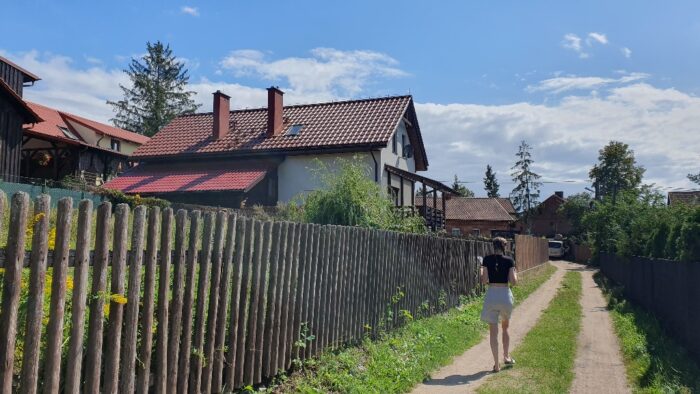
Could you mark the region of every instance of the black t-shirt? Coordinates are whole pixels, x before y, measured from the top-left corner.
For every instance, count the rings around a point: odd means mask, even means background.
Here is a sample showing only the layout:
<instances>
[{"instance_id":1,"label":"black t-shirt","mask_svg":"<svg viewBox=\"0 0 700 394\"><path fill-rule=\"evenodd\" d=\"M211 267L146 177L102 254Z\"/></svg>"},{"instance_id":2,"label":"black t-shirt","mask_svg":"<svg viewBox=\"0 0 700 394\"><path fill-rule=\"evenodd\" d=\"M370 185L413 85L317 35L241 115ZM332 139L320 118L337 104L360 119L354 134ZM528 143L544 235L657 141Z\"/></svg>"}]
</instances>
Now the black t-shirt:
<instances>
[{"instance_id":1,"label":"black t-shirt","mask_svg":"<svg viewBox=\"0 0 700 394\"><path fill-rule=\"evenodd\" d=\"M510 257L501 255L488 255L483 258L482 266L487 268L489 280L489 283L508 283L508 276L510 268L515 266L514 260Z\"/></svg>"}]
</instances>

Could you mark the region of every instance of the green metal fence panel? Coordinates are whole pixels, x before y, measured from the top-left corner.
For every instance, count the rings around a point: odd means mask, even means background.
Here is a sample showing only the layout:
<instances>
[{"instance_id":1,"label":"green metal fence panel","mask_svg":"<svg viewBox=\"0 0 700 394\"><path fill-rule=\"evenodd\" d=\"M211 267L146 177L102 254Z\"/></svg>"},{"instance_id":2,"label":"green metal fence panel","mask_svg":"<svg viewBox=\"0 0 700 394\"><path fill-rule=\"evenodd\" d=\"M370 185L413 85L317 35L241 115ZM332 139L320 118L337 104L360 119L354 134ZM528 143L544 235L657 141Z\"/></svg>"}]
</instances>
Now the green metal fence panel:
<instances>
[{"instance_id":1,"label":"green metal fence panel","mask_svg":"<svg viewBox=\"0 0 700 394\"><path fill-rule=\"evenodd\" d=\"M0 188L8 197L17 192L22 191L28 193L31 199L33 199L40 194L47 194L51 196L51 203L52 207L55 207L59 200L64 197L69 197L73 198L73 203L74 207L77 207L78 202L83 199L88 199L92 200L95 206L102 202L104 199L103 197L89 192L74 190L62 188L50 187L42 185L18 183L2 181L0 184Z\"/></svg>"}]
</instances>

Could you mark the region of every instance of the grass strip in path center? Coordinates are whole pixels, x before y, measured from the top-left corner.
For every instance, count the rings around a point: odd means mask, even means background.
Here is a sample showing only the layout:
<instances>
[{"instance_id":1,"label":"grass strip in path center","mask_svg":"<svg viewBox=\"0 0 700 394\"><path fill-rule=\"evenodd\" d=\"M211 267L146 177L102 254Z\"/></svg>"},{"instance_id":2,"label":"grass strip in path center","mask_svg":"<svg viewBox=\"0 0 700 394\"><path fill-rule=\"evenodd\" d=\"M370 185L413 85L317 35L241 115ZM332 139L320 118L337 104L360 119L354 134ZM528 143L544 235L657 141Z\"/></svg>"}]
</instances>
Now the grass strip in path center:
<instances>
[{"instance_id":1,"label":"grass strip in path center","mask_svg":"<svg viewBox=\"0 0 700 394\"><path fill-rule=\"evenodd\" d=\"M562 393L567 392L573 380L573 369L577 346L577 338L581 323L581 307L579 302L582 290L580 272L567 272L560 289L537 323L525 337L520 345L512 354L517 363L515 367L503 368L501 372L492 377L476 391L481 394L502 393Z\"/></svg>"},{"instance_id":2,"label":"grass strip in path center","mask_svg":"<svg viewBox=\"0 0 700 394\"><path fill-rule=\"evenodd\" d=\"M354 393L399 393L408 391L416 384L424 380L432 371L450 363L453 358L479 342L483 337L487 327L480 319L483 298L479 297L459 307L444 313L410 322L403 327L385 334L381 339L374 341L366 339L359 346L326 352L317 359L309 361L303 370L296 373L277 386L267 390L274 392L324 393L329 392ZM521 281L520 285L513 289L515 300L524 300L552 276L556 268L548 264L534 271Z\"/></svg>"}]
</instances>

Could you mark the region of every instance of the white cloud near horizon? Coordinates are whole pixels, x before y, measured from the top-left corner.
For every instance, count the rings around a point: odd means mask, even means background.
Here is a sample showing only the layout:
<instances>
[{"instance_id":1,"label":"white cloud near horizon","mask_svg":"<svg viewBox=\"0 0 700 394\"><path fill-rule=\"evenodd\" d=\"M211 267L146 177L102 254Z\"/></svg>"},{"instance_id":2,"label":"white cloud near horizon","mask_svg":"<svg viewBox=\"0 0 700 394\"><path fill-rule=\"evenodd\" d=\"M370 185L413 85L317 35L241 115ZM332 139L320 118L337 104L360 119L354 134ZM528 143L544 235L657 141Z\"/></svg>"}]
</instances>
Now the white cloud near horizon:
<instances>
[{"instance_id":1,"label":"white cloud near horizon","mask_svg":"<svg viewBox=\"0 0 700 394\"><path fill-rule=\"evenodd\" d=\"M181 7L181 13L188 15L197 17L200 15L197 7L188 6L185 6Z\"/></svg>"},{"instance_id":2,"label":"white cloud near horizon","mask_svg":"<svg viewBox=\"0 0 700 394\"><path fill-rule=\"evenodd\" d=\"M625 73L619 78L588 77L578 76L560 76L540 81L535 85L529 85L525 90L529 92L544 92L557 94L573 90L591 90L600 88L609 85L626 84L631 82L643 80L649 78L650 74L635 72L637 73Z\"/></svg>"},{"instance_id":3,"label":"white cloud near horizon","mask_svg":"<svg viewBox=\"0 0 700 394\"><path fill-rule=\"evenodd\" d=\"M546 103L518 102L502 105L426 103L416 96L418 116L430 163L429 177L450 182L455 173L462 179L477 182L466 185L483 196L481 180L486 164L491 164L497 172L505 195L512 186L507 184L509 171L518 143L525 138L532 146L537 169L545 179L577 179L576 189L582 191L589 168L596 162L599 149L612 139L624 141L635 150L638 162L648 168L645 180L667 187L694 187L686 178L687 173L697 173L700 160L700 140L697 129L700 119L700 99L679 89L658 87L650 84L648 74L620 72L614 77L560 75L526 87L532 91L558 94ZM265 84L271 80L260 73L265 70L290 85L285 91L285 103L313 102L360 96L378 79L404 75L388 55L379 54L367 55L372 61L359 62L357 51L344 52L338 51L330 57L336 63L332 67L317 59L320 69L328 68L321 84L314 80L313 67L305 79L302 68L278 72L279 64L298 64L300 57L267 61L265 54L253 52L235 57L239 64L228 70L248 70L261 81L256 87L233 82L222 76L215 76L218 80L203 78L191 82L188 88L196 92L195 100L203 104L202 111L211 110L212 92L219 89L230 95L232 108L261 107L266 105ZM99 64L78 66L68 57L32 51L15 55L0 50L1 54L40 76L42 80L24 90L26 99L107 123L114 114L105 101L121 98L120 83L128 85L129 79L120 69L111 69ZM358 62L365 66L353 76L335 70L359 70ZM376 62L393 70L377 71Z\"/></svg>"},{"instance_id":4,"label":"white cloud near horizon","mask_svg":"<svg viewBox=\"0 0 700 394\"><path fill-rule=\"evenodd\" d=\"M219 63L221 67L239 77L252 76L271 82L285 81L291 93L304 96L333 98L342 97L352 97L359 94L374 81L381 78L391 78L409 75L398 67L398 61L386 54L373 51L361 50L344 51L331 48L316 48L310 51L310 57L291 57L269 61L267 53L250 49L233 51Z\"/></svg>"}]
</instances>

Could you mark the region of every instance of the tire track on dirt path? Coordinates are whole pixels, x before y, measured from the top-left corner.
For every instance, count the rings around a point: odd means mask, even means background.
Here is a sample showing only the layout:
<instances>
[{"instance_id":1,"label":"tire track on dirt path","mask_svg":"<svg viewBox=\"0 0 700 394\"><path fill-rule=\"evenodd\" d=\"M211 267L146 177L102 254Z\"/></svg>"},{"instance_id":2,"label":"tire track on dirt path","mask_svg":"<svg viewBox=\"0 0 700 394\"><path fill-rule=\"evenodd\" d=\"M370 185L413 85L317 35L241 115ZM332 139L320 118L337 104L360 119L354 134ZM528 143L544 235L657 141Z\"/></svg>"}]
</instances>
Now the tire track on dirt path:
<instances>
[{"instance_id":1,"label":"tire track on dirt path","mask_svg":"<svg viewBox=\"0 0 700 394\"><path fill-rule=\"evenodd\" d=\"M581 329L578 338L578 345L574 368L575 377L570 392L575 393L630 393L631 391L627 384L626 373L620 350L618 339L613 329L612 321L607 306L607 302L603 295L601 290L595 282L592 275L598 270L581 268L583 290L581 301L583 315Z\"/></svg>"},{"instance_id":2,"label":"tire track on dirt path","mask_svg":"<svg viewBox=\"0 0 700 394\"><path fill-rule=\"evenodd\" d=\"M484 383L490 374L493 363L488 335L482 341L454 359L452 363L431 374L431 379L415 387L412 393L418 394L439 393L465 393L472 392L479 386ZM553 263L558 269L551 277L526 299L521 302L513 311L510 328L510 350L515 349L530 330L535 325L541 314L547 307L559 288L565 272L564 267L570 267L569 263Z\"/></svg>"}]
</instances>

